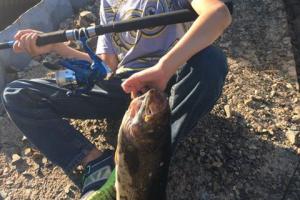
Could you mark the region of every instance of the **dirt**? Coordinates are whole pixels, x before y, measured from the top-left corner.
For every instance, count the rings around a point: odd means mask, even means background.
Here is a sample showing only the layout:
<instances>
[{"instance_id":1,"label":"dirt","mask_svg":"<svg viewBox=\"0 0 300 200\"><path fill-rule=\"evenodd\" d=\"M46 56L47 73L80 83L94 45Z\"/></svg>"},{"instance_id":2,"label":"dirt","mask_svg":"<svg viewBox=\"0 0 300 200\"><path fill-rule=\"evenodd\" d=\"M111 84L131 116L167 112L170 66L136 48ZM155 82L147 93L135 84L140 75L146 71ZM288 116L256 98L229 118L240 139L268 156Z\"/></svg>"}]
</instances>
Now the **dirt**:
<instances>
[{"instance_id":1,"label":"dirt","mask_svg":"<svg viewBox=\"0 0 300 200\"><path fill-rule=\"evenodd\" d=\"M285 28L287 24L284 8L281 1L249 1L235 0L235 21L218 43L225 51L228 56L229 66L229 71L223 93L221 97L211 113L201 119L189 136L180 142L172 158L169 175L167 192L169 200L192 199L286 199L295 200L300 199L300 125L300 94L293 73L286 73L292 70L295 64L288 31L277 32L277 26ZM0 117L0 199L78 199L81 194L78 187L80 176L79 170L67 177L61 169L50 162L34 148L7 117ZM73 119L69 122L76 127L100 149L114 147L119 122L111 122L104 119L82 121ZM44 77L49 72L37 64L26 72L18 74L23 78ZM276 23L271 17L258 16L257 12L271 15L276 10ZM269 22L268 28L272 34L262 34ZM264 42L267 37L269 42Z\"/></svg>"}]
</instances>

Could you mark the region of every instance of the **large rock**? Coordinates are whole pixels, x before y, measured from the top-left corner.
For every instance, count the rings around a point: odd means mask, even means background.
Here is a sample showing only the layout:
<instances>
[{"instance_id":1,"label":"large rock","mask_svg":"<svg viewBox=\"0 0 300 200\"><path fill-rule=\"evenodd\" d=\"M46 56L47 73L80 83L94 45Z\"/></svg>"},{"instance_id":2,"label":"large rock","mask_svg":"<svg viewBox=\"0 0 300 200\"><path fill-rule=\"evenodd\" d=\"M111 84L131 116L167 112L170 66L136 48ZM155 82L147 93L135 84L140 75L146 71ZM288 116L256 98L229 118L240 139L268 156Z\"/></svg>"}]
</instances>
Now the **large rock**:
<instances>
[{"instance_id":1,"label":"large rock","mask_svg":"<svg viewBox=\"0 0 300 200\"><path fill-rule=\"evenodd\" d=\"M64 20L64 19L73 15L73 8L77 9L85 4L89 1L73 0L66 0L62 1L58 0L42 0L40 3L30 9L18 18L12 25L8 27L4 30L0 32L0 42L4 42L8 41L13 40L13 37L18 30L30 28L39 30L44 32L48 32L57 30L60 22ZM10 49L6 50L0 50L0 59L1 67L11 67L18 70L22 70L27 66L31 59L28 55L24 54L16 54Z\"/></svg>"}]
</instances>

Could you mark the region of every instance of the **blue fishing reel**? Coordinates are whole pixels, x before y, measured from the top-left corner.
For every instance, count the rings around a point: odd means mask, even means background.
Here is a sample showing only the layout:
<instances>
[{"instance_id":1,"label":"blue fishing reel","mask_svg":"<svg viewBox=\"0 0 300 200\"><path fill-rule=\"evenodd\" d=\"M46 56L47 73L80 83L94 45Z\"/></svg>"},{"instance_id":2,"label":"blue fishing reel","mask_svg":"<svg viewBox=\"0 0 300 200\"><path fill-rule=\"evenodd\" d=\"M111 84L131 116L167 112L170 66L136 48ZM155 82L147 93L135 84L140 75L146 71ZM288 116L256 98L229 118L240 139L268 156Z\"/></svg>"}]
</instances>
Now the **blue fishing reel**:
<instances>
[{"instance_id":1,"label":"blue fishing reel","mask_svg":"<svg viewBox=\"0 0 300 200\"><path fill-rule=\"evenodd\" d=\"M81 36L81 38L78 38L81 42L85 51L87 52L91 59L92 63L84 60L64 59L58 61L55 65L61 66L65 69L61 70L57 70L55 73L55 77L57 84L61 87L67 88L68 90L67 94L69 95L76 94L87 93L92 90L96 82L100 81L106 78L111 71L109 67L105 65L105 64L93 51L87 44L88 36ZM54 67L49 67L49 63L45 65L48 68L52 68ZM78 35L84 35L83 33Z\"/></svg>"}]
</instances>

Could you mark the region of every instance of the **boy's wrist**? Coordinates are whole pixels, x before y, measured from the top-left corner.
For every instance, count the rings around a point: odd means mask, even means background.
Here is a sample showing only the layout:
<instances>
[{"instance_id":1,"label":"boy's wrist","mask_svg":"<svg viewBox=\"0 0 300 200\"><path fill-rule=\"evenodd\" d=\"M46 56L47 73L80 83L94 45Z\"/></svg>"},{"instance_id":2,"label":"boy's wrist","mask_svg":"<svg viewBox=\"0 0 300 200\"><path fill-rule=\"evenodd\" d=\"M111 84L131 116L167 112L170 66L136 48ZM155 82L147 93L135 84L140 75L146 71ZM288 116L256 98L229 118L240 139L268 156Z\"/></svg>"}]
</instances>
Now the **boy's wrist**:
<instances>
[{"instance_id":1,"label":"boy's wrist","mask_svg":"<svg viewBox=\"0 0 300 200\"><path fill-rule=\"evenodd\" d=\"M55 45L54 43L51 51L55 53L60 54L64 48L66 48L67 45L64 43L56 43Z\"/></svg>"},{"instance_id":2,"label":"boy's wrist","mask_svg":"<svg viewBox=\"0 0 300 200\"><path fill-rule=\"evenodd\" d=\"M169 79L175 74L177 69L174 69L174 66L172 66L173 64L163 57L159 60L158 65L158 67L161 72L162 70L162 72L167 79Z\"/></svg>"}]
</instances>

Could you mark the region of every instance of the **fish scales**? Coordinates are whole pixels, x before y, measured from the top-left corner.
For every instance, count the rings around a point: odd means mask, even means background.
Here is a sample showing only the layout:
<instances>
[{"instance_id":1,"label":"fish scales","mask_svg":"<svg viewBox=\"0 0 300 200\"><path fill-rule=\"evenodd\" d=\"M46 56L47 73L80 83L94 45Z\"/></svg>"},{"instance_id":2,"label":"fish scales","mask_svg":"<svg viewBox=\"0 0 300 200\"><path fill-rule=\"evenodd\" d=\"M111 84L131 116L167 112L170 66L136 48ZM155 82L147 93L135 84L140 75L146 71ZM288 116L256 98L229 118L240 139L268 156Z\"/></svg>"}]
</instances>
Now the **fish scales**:
<instances>
[{"instance_id":1,"label":"fish scales","mask_svg":"<svg viewBox=\"0 0 300 200\"><path fill-rule=\"evenodd\" d=\"M164 94L156 90L152 89L145 94L133 100L124 116L119 132L116 152L115 156L116 168L116 185L115 183L117 200L161 200L165 199L165 193L171 148L170 108L169 107L168 101Z\"/></svg>"}]
</instances>

